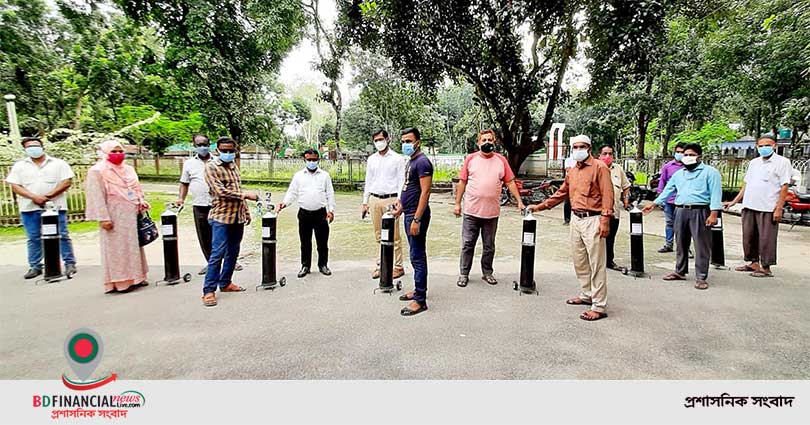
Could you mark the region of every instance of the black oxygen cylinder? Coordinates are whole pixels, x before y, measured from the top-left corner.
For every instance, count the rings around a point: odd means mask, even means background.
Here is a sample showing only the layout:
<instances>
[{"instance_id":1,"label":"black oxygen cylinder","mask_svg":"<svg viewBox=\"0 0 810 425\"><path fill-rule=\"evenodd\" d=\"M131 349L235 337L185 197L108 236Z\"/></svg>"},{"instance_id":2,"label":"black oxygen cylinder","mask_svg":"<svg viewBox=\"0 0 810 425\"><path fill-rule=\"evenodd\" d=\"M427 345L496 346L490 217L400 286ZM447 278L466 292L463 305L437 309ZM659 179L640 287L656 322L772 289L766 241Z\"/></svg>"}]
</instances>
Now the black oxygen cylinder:
<instances>
[{"instance_id":1,"label":"black oxygen cylinder","mask_svg":"<svg viewBox=\"0 0 810 425\"><path fill-rule=\"evenodd\" d=\"M525 292L532 292L536 290L536 284L534 280L535 247L536 239L537 222L531 213L527 213L523 220L522 229L521 258L520 281L519 280L520 289Z\"/></svg>"},{"instance_id":2,"label":"black oxygen cylinder","mask_svg":"<svg viewBox=\"0 0 810 425\"><path fill-rule=\"evenodd\" d=\"M643 230L643 213L636 205L630 212L630 228L631 250L631 273L639 275L645 273L644 268Z\"/></svg>"},{"instance_id":3,"label":"black oxygen cylinder","mask_svg":"<svg viewBox=\"0 0 810 425\"><path fill-rule=\"evenodd\" d=\"M161 230L163 243L165 282L175 282L180 280L180 275L177 232L177 214L168 207L161 215Z\"/></svg>"},{"instance_id":4,"label":"black oxygen cylinder","mask_svg":"<svg viewBox=\"0 0 810 425\"><path fill-rule=\"evenodd\" d=\"M41 238L43 247L44 265L44 279L47 280L62 277L60 245L61 236L59 226L59 217L57 209L51 201L46 203L46 208L41 217Z\"/></svg>"},{"instance_id":5,"label":"black oxygen cylinder","mask_svg":"<svg viewBox=\"0 0 810 425\"><path fill-rule=\"evenodd\" d=\"M725 266L724 242L723 235L723 223L722 212L718 211L717 218L717 223L711 227L712 242L711 255L711 264L715 266L721 267Z\"/></svg>"},{"instance_id":6,"label":"black oxygen cylinder","mask_svg":"<svg viewBox=\"0 0 810 425\"><path fill-rule=\"evenodd\" d=\"M380 247L380 278L379 287L382 289L393 288L393 276L394 244L395 218L388 210L382 217L381 222Z\"/></svg>"},{"instance_id":7,"label":"black oxygen cylinder","mask_svg":"<svg viewBox=\"0 0 810 425\"><path fill-rule=\"evenodd\" d=\"M276 254L277 232L277 215L272 209L262 216L262 286L273 285L277 282L276 272Z\"/></svg>"}]
</instances>

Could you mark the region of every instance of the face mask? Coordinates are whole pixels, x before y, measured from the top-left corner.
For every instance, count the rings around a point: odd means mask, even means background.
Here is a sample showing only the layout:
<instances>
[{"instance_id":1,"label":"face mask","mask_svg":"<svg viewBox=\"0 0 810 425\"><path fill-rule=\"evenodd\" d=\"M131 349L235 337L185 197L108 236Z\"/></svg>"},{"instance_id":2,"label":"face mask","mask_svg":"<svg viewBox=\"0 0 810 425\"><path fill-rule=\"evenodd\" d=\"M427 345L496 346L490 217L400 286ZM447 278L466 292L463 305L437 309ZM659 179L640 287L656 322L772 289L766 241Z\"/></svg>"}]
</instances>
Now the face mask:
<instances>
[{"instance_id":1,"label":"face mask","mask_svg":"<svg viewBox=\"0 0 810 425\"><path fill-rule=\"evenodd\" d=\"M489 142L485 142L487 143L482 144L480 148L482 152L487 153L491 153L495 150L495 146L494 143Z\"/></svg>"},{"instance_id":2,"label":"face mask","mask_svg":"<svg viewBox=\"0 0 810 425\"><path fill-rule=\"evenodd\" d=\"M318 161L311 161L307 160L306 163L306 168L311 171L313 171L317 169L318 167Z\"/></svg>"},{"instance_id":3,"label":"face mask","mask_svg":"<svg viewBox=\"0 0 810 425\"><path fill-rule=\"evenodd\" d=\"M610 166L613 161L613 157L608 155L603 155L598 158L608 166Z\"/></svg>"},{"instance_id":4,"label":"face mask","mask_svg":"<svg viewBox=\"0 0 810 425\"><path fill-rule=\"evenodd\" d=\"M197 146L195 150L198 155L203 157L208 156L210 152L210 148L207 146Z\"/></svg>"},{"instance_id":5,"label":"face mask","mask_svg":"<svg viewBox=\"0 0 810 425\"><path fill-rule=\"evenodd\" d=\"M235 152L231 153L226 153L220 152L219 157L220 160L227 163L232 162L235 158Z\"/></svg>"},{"instance_id":6,"label":"face mask","mask_svg":"<svg viewBox=\"0 0 810 425\"><path fill-rule=\"evenodd\" d=\"M26 148L25 147L25 151L28 156L35 159L41 157L44 153L43 148L40 146L31 146Z\"/></svg>"},{"instance_id":7,"label":"face mask","mask_svg":"<svg viewBox=\"0 0 810 425\"><path fill-rule=\"evenodd\" d=\"M774 152L774 150L773 146L761 146L757 148L759 155L766 158L771 156Z\"/></svg>"},{"instance_id":8,"label":"face mask","mask_svg":"<svg viewBox=\"0 0 810 425\"><path fill-rule=\"evenodd\" d=\"M572 157L575 161L580 162L585 161L590 155L590 153L588 149L583 149L579 150L573 150L571 155Z\"/></svg>"},{"instance_id":9,"label":"face mask","mask_svg":"<svg viewBox=\"0 0 810 425\"><path fill-rule=\"evenodd\" d=\"M377 151L380 152L386 149L388 145L388 142L386 141L378 141L373 143Z\"/></svg>"},{"instance_id":10,"label":"face mask","mask_svg":"<svg viewBox=\"0 0 810 425\"><path fill-rule=\"evenodd\" d=\"M697 163L697 156L685 156L682 158L682 162L686 165L692 165Z\"/></svg>"},{"instance_id":11,"label":"face mask","mask_svg":"<svg viewBox=\"0 0 810 425\"><path fill-rule=\"evenodd\" d=\"M109 153L107 156L108 161L112 163L113 164L117 165L122 163L125 157L125 153L121 152L119 153Z\"/></svg>"},{"instance_id":12,"label":"face mask","mask_svg":"<svg viewBox=\"0 0 810 425\"><path fill-rule=\"evenodd\" d=\"M674 159L677 161L682 162L683 158L684 158L684 154L682 153L675 153L674 155Z\"/></svg>"},{"instance_id":13,"label":"face mask","mask_svg":"<svg viewBox=\"0 0 810 425\"><path fill-rule=\"evenodd\" d=\"M409 157L412 156L415 151L415 147L413 143L402 143L402 154Z\"/></svg>"}]
</instances>

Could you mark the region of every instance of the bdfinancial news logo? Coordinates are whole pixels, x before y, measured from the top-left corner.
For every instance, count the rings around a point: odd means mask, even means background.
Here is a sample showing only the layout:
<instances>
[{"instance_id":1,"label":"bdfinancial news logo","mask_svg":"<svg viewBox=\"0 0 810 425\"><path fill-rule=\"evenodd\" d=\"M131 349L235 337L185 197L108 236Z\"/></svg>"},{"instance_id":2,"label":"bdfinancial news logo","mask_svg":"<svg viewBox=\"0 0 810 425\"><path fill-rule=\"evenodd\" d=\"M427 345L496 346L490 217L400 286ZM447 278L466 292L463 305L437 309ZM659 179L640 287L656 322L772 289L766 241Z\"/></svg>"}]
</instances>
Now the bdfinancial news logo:
<instances>
[{"instance_id":1,"label":"bdfinancial news logo","mask_svg":"<svg viewBox=\"0 0 810 425\"><path fill-rule=\"evenodd\" d=\"M71 332L66 339L64 345L64 354L69 365L78 379L70 379L66 374L62 375L61 380L65 387L75 392L64 394L33 395L32 403L34 408L51 409L51 419L74 418L105 418L109 419L126 418L130 409L143 407L145 403L145 397L141 392L134 390L129 390L119 393L98 393L98 389L116 381L117 375L113 373L99 379L90 379L101 360L103 352L103 346L100 334L90 329L82 328Z\"/></svg>"}]
</instances>

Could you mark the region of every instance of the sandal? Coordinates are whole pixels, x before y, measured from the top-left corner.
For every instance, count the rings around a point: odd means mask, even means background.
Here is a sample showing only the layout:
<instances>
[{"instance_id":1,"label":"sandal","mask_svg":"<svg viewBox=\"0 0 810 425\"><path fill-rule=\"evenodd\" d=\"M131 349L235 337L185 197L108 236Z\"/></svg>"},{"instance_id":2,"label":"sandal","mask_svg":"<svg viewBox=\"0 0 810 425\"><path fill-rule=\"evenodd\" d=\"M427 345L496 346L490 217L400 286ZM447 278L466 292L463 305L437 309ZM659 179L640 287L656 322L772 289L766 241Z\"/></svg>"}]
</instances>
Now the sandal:
<instances>
[{"instance_id":1,"label":"sandal","mask_svg":"<svg viewBox=\"0 0 810 425\"><path fill-rule=\"evenodd\" d=\"M566 300L566 304L571 305L592 305L592 302L588 301L586 301L578 297Z\"/></svg>"},{"instance_id":2,"label":"sandal","mask_svg":"<svg viewBox=\"0 0 810 425\"><path fill-rule=\"evenodd\" d=\"M208 307L212 307L217 305L217 301L214 293L206 293L202 298L204 306Z\"/></svg>"},{"instance_id":3,"label":"sandal","mask_svg":"<svg viewBox=\"0 0 810 425\"><path fill-rule=\"evenodd\" d=\"M221 293L222 292L241 292L246 290L247 289L232 283L229 283L226 287L220 288Z\"/></svg>"},{"instance_id":4,"label":"sandal","mask_svg":"<svg viewBox=\"0 0 810 425\"><path fill-rule=\"evenodd\" d=\"M399 299L401 301L412 301L413 299L413 292L409 292L400 296Z\"/></svg>"},{"instance_id":5,"label":"sandal","mask_svg":"<svg viewBox=\"0 0 810 425\"><path fill-rule=\"evenodd\" d=\"M686 280L687 279L683 276L676 273L671 273L663 277L663 281L667 281Z\"/></svg>"},{"instance_id":6,"label":"sandal","mask_svg":"<svg viewBox=\"0 0 810 425\"><path fill-rule=\"evenodd\" d=\"M745 265L738 266L734 268L735 271L744 272L755 272L758 270L754 268L747 264Z\"/></svg>"},{"instance_id":7,"label":"sandal","mask_svg":"<svg viewBox=\"0 0 810 425\"><path fill-rule=\"evenodd\" d=\"M491 275L484 275L482 278L484 281L491 285L495 285L499 282Z\"/></svg>"},{"instance_id":8,"label":"sandal","mask_svg":"<svg viewBox=\"0 0 810 425\"><path fill-rule=\"evenodd\" d=\"M773 277L773 275L770 271L758 270L750 274L750 276L759 278L772 277Z\"/></svg>"},{"instance_id":9,"label":"sandal","mask_svg":"<svg viewBox=\"0 0 810 425\"><path fill-rule=\"evenodd\" d=\"M700 290L704 290L708 289L709 286L707 282L705 281L696 281L695 286L695 288Z\"/></svg>"},{"instance_id":10,"label":"sandal","mask_svg":"<svg viewBox=\"0 0 810 425\"><path fill-rule=\"evenodd\" d=\"M581 320L590 321L595 321L608 317L608 314L603 312L598 312L591 310L587 310L589 311L584 312L579 316ZM589 313L593 314L594 312L596 316L589 315Z\"/></svg>"},{"instance_id":11,"label":"sandal","mask_svg":"<svg viewBox=\"0 0 810 425\"><path fill-rule=\"evenodd\" d=\"M462 287L466 287L469 281L469 280L468 276L459 276L458 280L457 281L457 286Z\"/></svg>"}]
</instances>

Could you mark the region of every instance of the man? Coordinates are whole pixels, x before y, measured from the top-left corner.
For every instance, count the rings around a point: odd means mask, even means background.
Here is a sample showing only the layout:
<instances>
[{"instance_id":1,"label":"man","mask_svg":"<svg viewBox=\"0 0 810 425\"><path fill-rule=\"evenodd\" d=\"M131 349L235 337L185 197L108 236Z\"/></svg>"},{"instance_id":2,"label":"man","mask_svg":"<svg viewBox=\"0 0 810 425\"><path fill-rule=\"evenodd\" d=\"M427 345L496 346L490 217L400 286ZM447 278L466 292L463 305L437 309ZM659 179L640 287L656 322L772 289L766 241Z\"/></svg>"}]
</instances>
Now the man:
<instances>
[{"instance_id":1,"label":"man","mask_svg":"<svg viewBox=\"0 0 810 425\"><path fill-rule=\"evenodd\" d=\"M752 277L772 277L771 266L776 264L778 227L782 217L782 212L792 174L792 168L790 160L775 153L776 142L772 137L766 136L757 140L757 149L760 156L750 161L740 192L732 201L724 204L724 210L736 204L742 199L743 205L742 218L744 258L751 264L736 267L735 270L750 272Z\"/></svg>"},{"instance_id":2,"label":"man","mask_svg":"<svg viewBox=\"0 0 810 425\"><path fill-rule=\"evenodd\" d=\"M660 177L657 189L659 194L663 191L669 181L676 172L684 168L682 161L684 149L687 143L679 142L674 149L674 159L664 164L660 172ZM673 228L675 216L675 206L674 201L677 193L673 193L666 201L663 207L665 215L665 245L657 251L663 253L673 252L674 233Z\"/></svg>"},{"instance_id":3,"label":"man","mask_svg":"<svg viewBox=\"0 0 810 425\"><path fill-rule=\"evenodd\" d=\"M538 211L552 208L569 198L572 206L572 218L570 226L570 233L575 272L581 285L581 294L565 302L570 305L589 305L591 309L579 315L582 320L595 321L606 317L607 296L605 259L606 251L605 239L610 233L610 223L614 208L614 193L608 168L603 162L591 157L591 142L587 135L578 135L570 139L572 151L571 156L576 163L567 173L563 184L557 192L541 204L529 206L529 210Z\"/></svg>"},{"instance_id":4,"label":"man","mask_svg":"<svg viewBox=\"0 0 810 425\"><path fill-rule=\"evenodd\" d=\"M389 148L389 135L386 130L382 129L372 134L372 139L377 152L368 157L367 161L365 181L361 212L364 218L370 211L374 227L375 237L378 244L380 244L382 216L389 207L396 204L398 192L404 183L405 169L405 158ZM394 243L395 261L393 273L393 278L401 277L404 273L399 224L398 218L394 228ZM380 277L379 261L378 257L376 268L372 274L373 280Z\"/></svg>"},{"instance_id":5,"label":"man","mask_svg":"<svg viewBox=\"0 0 810 425\"><path fill-rule=\"evenodd\" d=\"M6 179L17 198L22 223L28 239L27 246L29 269L24 276L25 279L31 279L43 274L43 257L41 237L41 215L46 202L51 201L58 210L58 223L61 237L60 250L64 266L64 274L76 274L76 262L67 226L67 204L65 192L71 187L74 174L70 166L64 161L45 154L42 141L36 137L22 138L22 144L27 157L14 163Z\"/></svg>"},{"instance_id":6,"label":"man","mask_svg":"<svg viewBox=\"0 0 810 425\"><path fill-rule=\"evenodd\" d=\"M309 149L304 152L306 167L294 175L282 202L278 206L279 212L285 208L297 199L299 206L298 216L301 251L301 268L298 274L299 279L310 273L312 250L312 235L314 230L317 246L319 271L326 276L331 275L331 271L328 267L328 241L330 229L329 225L334 219L335 201L333 185L329 173L317 167L321 155L313 149Z\"/></svg>"},{"instance_id":7,"label":"man","mask_svg":"<svg viewBox=\"0 0 810 425\"><path fill-rule=\"evenodd\" d=\"M193 214L198 241L207 263L210 257L212 238L212 231L208 219L211 208L211 198L205 178L206 166L211 159L209 138L205 135L197 134L191 136L196 155L184 162L180 180L179 197L175 204L179 206L183 205L190 189L192 196ZM199 271L198 275L204 275L209 267L205 266ZM235 271L240 271L242 267L238 262L235 267Z\"/></svg>"},{"instance_id":8,"label":"man","mask_svg":"<svg viewBox=\"0 0 810 425\"><path fill-rule=\"evenodd\" d=\"M221 292L240 292L246 289L231 282L231 280L239 253L245 225L250 223L251 219L245 200L257 200L258 196L254 193L242 192L240 171L234 161L238 147L237 143L229 137L221 137L217 141L218 158L207 163L205 177L211 193L211 209L209 213L209 221L212 233L212 243L203 290L203 304L208 307L217 305L215 291L218 286Z\"/></svg>"},{"instance_id":9,"label":"man","mask_svg":"<svg viewBox=\"0 0 810 425\"><path fill-rule=\"evenodd\" d=\"M457 283L458 287L467 287L468 281L477 242L480 233L483 244L483 253L481 259L482 279L492 286L498 283L493 274L493 263L495 252L495 240L500 212L500 197L502 184L506 184L515 199L519 210L524 209L515 181L515 176L504 156L496 152L496 138L493 130L487 129L479 133L478 138L479 151L466 157L460 172L457 186L454 213L458 218L462 213L461 201L464 197L464 211L462 227L462 243L460 259L460 273Z\"/></svg>"},{"instance_id":10,"label":"man","mask_svg":"<svg viewBox=\"0 0 810 425\"><path fill-rule=\"evenodd\" d=\"M699 144L689 143L684 148L683 164L684 168L674 174L657 198L642 210L646 215L657 206L662 206L671 195L676 192L675 203L676 208L674 226L674 233L677 244L676 249L676 271L664 277L665 281L685 280L688 269L688 252L692 237L696 245L695 258L696 280L695 288L702 290L708 289L707 278L711 252L711 227L717 223L717 215L722 206L721 201L722 193L720 173L713 167L701 163L702 148Z\"/></svg>"},{"instance_id":11,"label":"man","mask_svg":"<svg viewBox=\"0 0 810 425\"><path fill-rule=\"evenodd\" d=\"M615 256L614 251L615 238L619 228L621 212L629 209L629 200L628 196L631 185L623 168L618 163L614 162L615 151L611 145L603 145L600 149L600 154L599 159L608 166L610 173L611 181L614 193L614 199L613 216L610 221L610 232L606 240L606 264L607 268L615 270L623 270L614 261Z\"/></svg>"},{"instance_id":12,"label":"man","mask_svg":"<svg viewBox=\"0 0 810 425\"><path fill-rule=\"evenodd\" d=\"M401 316L413 316L427 310L426 296L427 288L427 274L426 235L429 227L431 215L429 205L430 192L432 183L433 167L431 162L421 150L421 142L420 133L417 128L409 128L401 131L401 139L403 155L410 158L405 170L405 181L400 193L394 213L395 217L405 213L404 227L408 239L411 263L414 270L414 291L401 296L399 300L412 302L401 310Z\"/></svg>"}]
</instances>

